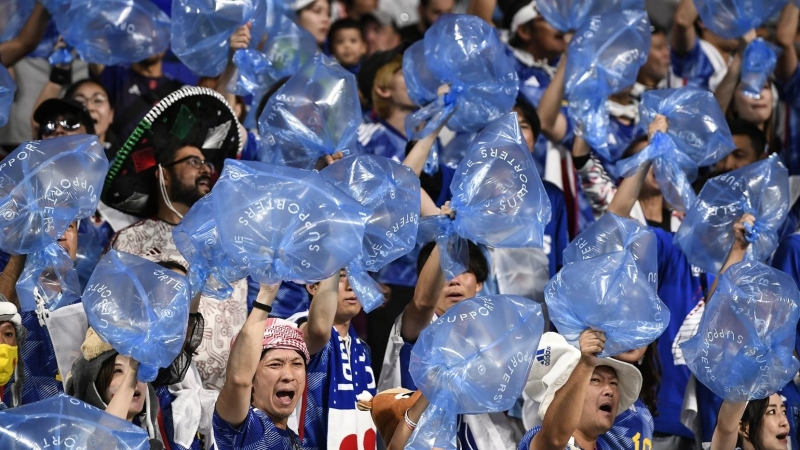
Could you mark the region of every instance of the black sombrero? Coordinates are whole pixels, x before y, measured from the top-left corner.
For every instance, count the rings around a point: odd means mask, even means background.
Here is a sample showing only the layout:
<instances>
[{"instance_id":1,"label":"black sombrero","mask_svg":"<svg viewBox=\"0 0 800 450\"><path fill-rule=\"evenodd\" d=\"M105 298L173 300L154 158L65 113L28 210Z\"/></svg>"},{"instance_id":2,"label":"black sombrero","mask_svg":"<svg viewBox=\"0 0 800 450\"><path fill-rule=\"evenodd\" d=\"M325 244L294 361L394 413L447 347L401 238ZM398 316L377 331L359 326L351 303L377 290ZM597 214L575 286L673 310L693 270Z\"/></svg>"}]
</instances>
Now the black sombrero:
<instances>
[{"instance_id":1,"label":"black sombrero","mask_svg":"<svg viewBox=\"0 0 800 450\"><path fill-rule=\"evenodd\" d=\"M234 112L223 96L213 90L203 87L185 87L170 94L154 106L144 117L118 152L108 172L101 199L107 205L125 213L143 217L155 215L157 211L157 196L158 186L155 172L158 165L171 150L190 145L200 148L207 160L213 163L215 167L222 168L225 158L235 158L241 151L244 144L240 136L238 122Z\"/></svg>"}]
</instances>

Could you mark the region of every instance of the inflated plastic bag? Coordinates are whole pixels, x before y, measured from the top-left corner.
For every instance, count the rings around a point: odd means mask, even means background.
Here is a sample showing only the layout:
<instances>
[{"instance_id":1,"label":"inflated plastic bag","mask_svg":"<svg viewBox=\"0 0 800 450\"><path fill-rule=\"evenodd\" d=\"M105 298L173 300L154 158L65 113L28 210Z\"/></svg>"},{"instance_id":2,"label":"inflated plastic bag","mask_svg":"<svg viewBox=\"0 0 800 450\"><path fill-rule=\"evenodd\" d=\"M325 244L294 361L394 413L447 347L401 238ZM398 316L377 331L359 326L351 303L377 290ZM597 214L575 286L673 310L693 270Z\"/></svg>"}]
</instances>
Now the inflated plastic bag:
<instances>
[{"instance_id":1,"label":"inflated plastic bag","mask_svg":"<svg viewBox=\"0 0 800 450\"><path fill-rule=\"evenodd\" d=\"M189 302L189 286L186 277L146 259L112 249L101 260L90 279L82 299L89 323L101 338L122 355L130 356L140 363L138 379L144 382L154 381L159 368L170 366L182 349L188 324Z\"/></svg>"},{"instance_id":2,"label":"inflated plastic bag","mask_svg":"<svg viewBox=\"0 0 800 450\"><path fill-rule=\"evenodd\" d=\"M678 89L663 89L644 92L639 109L642 127L646 129L658 114L668 118L669 125L667 133L656 132L649 144L643 151L617 163L617 171L624 177L631 177L646 161L653 161L655 178L664 197L671 206L680 211L685 211L692 206L696 198L691 182L696 179L699 167L711 165L726 157L735 147L725 117L712 93L706 90L693 87L685 87Z\"/></svg>"},{"instance_id":3,"label":"inflated plastic bag","mask_svg":"<svg viewBox=\"0 0 800 450\"><path fill-rule=\"evenodd\" d=\"M453 196L450 207L455 213L455 219L436 217L423 219L420 224L419 240L424 243L435 239L441 250L442 269L448 280L459 275L468 269L465 239L493 247L505 248L544 247L544 228L551 218L551 206L533 160L519 128L515 113L511 113L491 123L476 136L464 158L458 166L450 187Z\"/></svg>"},{"instance_id":4,"label":"inflated plastic bag","mask_svg":"<svg viewBox=\"0 0 800 450\"><path fill-rule=\"evenodd\" d=\"M325 179L372 212L366 225L361 254L351 261L347 267L348 280L365 311L369 313L383 303L384 297L379 285L367 272L377 272L388 264L413 250L416 243L420 209L420 180L410 168L384 157L372 155L356 155L337 161L320 172Z\"/></svg>"},{"instance_id":5,"label":"inflated plastic bag","mask_svg":"<svg viewBox=\"0 0 800 450\"><path fill-rule=\"evenodd\" d=\"M355 153L357 146L357 130L362 120L362 114L356 81L354 75L320 52L313 60L294 75L270 98L258 120L259 132L262 138L262 145L259 151L259 159L264 162L311 170L320 157L340 152L347 156Z\"/></svg>"},{"instance_id":6,"label":"inflated plastic bag","mask_svg":"<svg viewBox=\"0 0 800 450\"><path fill-rule=\"evenodd\" d=\"M608 357L649 345L663 333L670 320L670 312L657 295L658 286L657 245L655 234L635 220L620 217L608 212L569 244L564 252L564 266L545 288L545 298L550 316L558 331L570 343L578 347L580 333L589 328L604 331L607 339L601 357Z\"/></svg>"},{"instance_id":7,"label":"inflated plastic bag","mask_svg":"<svg viewBox=\"0 0 800 450\"><path fill-rule=\"evenodd\" d=\"M177 57L194 73L202 76L215 77L221 74L227 63L230 46L228 41L236 29L246 23L254 16L253 0L172 0L171 48Z\"/></svg>"},{"instance_id":8,"label":"inflated plastic bag","mask_svg":"<svg viewBox=\"0 0 800 450\"><path fill-rule=\"evenodd\" d=\"M37 311L37 298L41 299L45 309L52 311L80 300L81 296L80 282L73 262L68 253L55 241L43 250L28 255L23 271L16 284L16 291L19 298L21 311Z\"/></svg>"},{"instance_id":9,"label":"inflated plastic bag","mask_svg":"<svg viewBox=\"0 0 800 450\"><path fill-rule=\"evenodd\" d=\"M406 448L416 450L436 448L456 449L456 414L478 414L505 411L511 408L522 393L544 328L541 306L532 301L519 296L496 295L477 297L461 301L436 321L422 331L411 353L409 371L417 387L430 402Z\"/></svg>"},{"instance_id":10,"label":"inflated plastic bag","mask_svg":"<svg viewBox=\"0 0 800 450\"><path fill-rule=\"evenodd\" d=\"M189 264L188 276L191 290L192 299L201 291L204 296L222 300L228 300L233 292L231 283L247 277L246 270L234 263L224 250L220 240L213 209L211 192L194 204L181 221L173 230L172 234L177 248Z\"/></svg>"},{"instance_id":11,"label":"inflated plastic bag","mask_svg":"<svg viewBox=\"0 0 800 450\"><path fill-rule=\"evenodd\" d=\"M50 398L0 412L0 448L18 450L52 449L139 450L149 450L150 446L147 432L141 427L112 415L63 393L59 393Z\"/></svg>"},{"instance_id":12,"label":"inflated plastic bag","mask_svg":"<svg viewBox=\"0 0 800 450\"><path fill-rule=\"evenodd\" d=\"M565 78L565 96L568 101L568 111L569 119L574 125L576 132L583 137L592 148L606 158L610 159L607 142L609 121L608 96L632 85L635 81L639 70L646 61L651 41L650 23L646 11L628 10L621 12L591 17L582 27L578 29L570 42Z\"/></svg>"},{"instance_id":13,"label":"inflated plastic bag","mask_svg":"<svg viewBox=\"0 0 800 450\"><path fill-rule=\"evenodd\" d=\"M680 344L687 365L696 378L717 395L728 401L738 402L765 398L781 389L789 383L800 368L800 364L793 355L797 324L800 317L800 295L793 279L785 273L757 261L744 261L731 266L719 279L716 290L707 304L696 335Z\"/></svg>"},{"instance_id":14,"label":"inflated plastic bag","mask_svg":"<svg viewBox=\"0 0 800 450\"><path fill-rule=\"evenodd\" d=\"M494 120L511 111L519 89L519 82L512 58L506 52L493 27L478 17L470 15L443 15L428 29L422 42L418 42L407 49L403 58L403 73L410 99L423 108L407 117L405 123L406 133L409 139L420 139L429 135L445 121L450 130L477 132ZM451 86L449 92L437 99L437 89L444 84Z\"/></svg>"},{"instance_id":15,"label":"inflated plastic bag","mask_svg":"<svg viewBox=\"0 0 800 450\"><path fill-rule=\"evenodd\" d=\"M11 254L25 254L40 251L61 237L71 222L88 217L94 213L109 165L103 148L96 136L84 135L74 135L39 141L32 141L22 144L0 163L0 245L0 249Z\"/></svg>"},{"instance_id":16,"label":"inflated plastic bag","mask_svg":"<svg viewBox=\"0 0 800 450\"><path fill-rule=\"evenodd\" d=\"M644 0L538 0L535 6L548 23L557 29L565 33L579 29L590 17L600 15L627 10L645 10Z\"/></svg>"},{"instance_id":17,"label":"inflated plastic bag","mask_svg":"<svg viewBox=\"0 0 800 450\"><path fill-rule=\"evenodd\" d=\"M149 0L72 0L69 9L56 17L57 28L66 42L76 50L81 59L88 62L110 66L137 63L166 50L170 43L170 19L164 12Z\"/></svg>"},{"instance_id":18,"label":"inflated plastic bag","mask_svg":"<svg viewBox=\"0 0 800 450\"><path fill-rule=\"evenodd\" d=\"M743 36L752 29L757 28L780 11L787 2L786 0L694 0L695 7L704 26L713 33L725 39L735 39Z\"/></svg>"},{"instance_id":19,"label":"inflated plastic bag","mask_svg":"<svg viewBox=\"0 0 800 450\"><path fill-rule=\"evenodd\" d=\"M365 228L371 212L326 181L317 172L256 162L245 162L228 159L214 190L213 204L215 217L223 248L235 263L246 267L250 276L259 283L272 284L286 280L302 283L317 282L332 276L358 256L361 251Z\"/></svg>"},{"instance_id":20,"label":"inflated plastic bag","mask_svg":"<svg viewBox=\"0 0 800 450\"><path fill-rule=\"evenodd\" d=\"M780 48L766 41L762 38L758 38L747 45L744 52L741 69L740 82L740 86L744 94L756 99L760 99L762 90L773 72L777 63L777 58L781 52Z\"/></svg>"},{"instance_id":21,"label":"inflated plastic bag","mask_svg":"<svg viewBox=\"0 0 800 450\"><path fill-rule=\"evenodd\" d=\"M10 116L10 112L11 108L17 88L16 84L12 78L6 67L0 64L0 127L4 126L7 123Z\"/></svg>"},{"instance_id":22,"label":"inflated plastic bag","mask_svg":"<svg viewBox=\"0 0 800 450\"><path fill-rule=\"evenodd\" d=\"M777 247L779 238L778 232L788 213L789 199L788 171L780 162L776 155L766 159L713 178L706 182L695 203L688 211L674 238L675 243L687 257L690 263L713 275L719 272L735 240L733 225L745 212L755 216L755 226L747 228L746 239L750 242L745 255L746 260L765 261Z\"/></svg>"}]
</instances>

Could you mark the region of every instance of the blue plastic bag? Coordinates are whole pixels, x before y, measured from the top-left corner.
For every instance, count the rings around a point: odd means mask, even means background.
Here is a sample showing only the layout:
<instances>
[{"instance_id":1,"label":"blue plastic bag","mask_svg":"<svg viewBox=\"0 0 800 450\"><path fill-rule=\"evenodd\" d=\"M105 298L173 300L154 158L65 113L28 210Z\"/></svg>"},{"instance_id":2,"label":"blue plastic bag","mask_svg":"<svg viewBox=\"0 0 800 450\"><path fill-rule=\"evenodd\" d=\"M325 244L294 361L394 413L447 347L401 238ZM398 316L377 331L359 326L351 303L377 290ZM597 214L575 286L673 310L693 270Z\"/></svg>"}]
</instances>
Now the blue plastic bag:
<instances>
[{"instance_id":1,"label":"blue plastic bag","mask_svg":"<svg viewBox=\"0 0 800 450\"><path fill-rule=\"evenodd\" d=\"M112 249L99 262L84 292L82 301L90 325L104 341L109 343L120 354L131 357L140 363L138 377L140 381L149 382L154 380L159 368L168 367L182 350L188 324L189 302L189 289L186 277L146 259Z\"/></svg>"},{"instance_id":2,"label":"blue plastic bag","mask_svg":"<svg viewBox=\"0 0 800 450\"><path fill-rule=\"evenodd\" d=\"M544 247L544 228L551 218L551 207L534 162L520 131L515 113L511 113L491 123L476 136L464 158L458 166L450 187L453 196L450 207L455 211L455 219L437 217L421 219L419 238L420 242L436 240L441 250L442 269L448 281L466 271L468 265L465 239L492 247L507 248Z\"/></svg>"},{"instance_id":3,"label":"blue plastic bag","mask_svg":"<svg viewBox=\"0 0 800 450\"><path fill-rule=\"evenodd\" d=\"M511 111L519 89L519 82L513 60L506 51L503 43L499 40L493 27L478 17L470 15L447 15L442 16L428 29L422 42L411 46L404 54L403 73L411 100L424 108L406 117L405 123L406 133L409 138L415 140L426 137L446 121L450 130L477 132L494 120ZM436 95L439 86L444 84L450 85L450 91L439 99Z\"/></svg>"},{"instance_id":4,"label":"blue plastic bag","mask_svg":"<svg viewBox=\"0 0 800 450\"><path fill-rule=\"evenodd\" d=\"M565 33L579 29L590 17L600 15L627 10L645 10L645 4L644 0L537 0L536 7L547 22L555 28Z\"/></svg>"},{"instance_id":5,"label":"blue plastic bag","mask_svg":"<svg viewBox=\"0 0 800 450\"><path fill-rule=\"evenodd\" d=\"M171 48L177 57L193 72L202 76L215 77L221 74L227 64L230 46L228 41L237 28L245 24L253 17L254 7L252 0L172 0Z\"/></svg>"},{"instance_id":6,"label":"blue plastic bag","mask_svg":"<svg viewBox=\"0 0 800 450\"><path fill-rule=\"evenodd\" d=\"M632 85L635 81L639 70L646 61L651 41L650 23L646 12L629 10L623 12L594 16L578 29L570 42L565 78L565 96L568 101L568 115L578 135L582 136L592 148L608 160L610 156L608 148L608 129L610 117L608 110L608 96Z\"/></svg>"},{"instance_id":7,"label":"blue plastic bag","mask_svg":"<svg viewBox=\"0 0 800 450\"><path fill-rule=\"evenodd\" d=\"M137 63L159 53L166 51L170 43L170 18L149 0L73 0L68 10L56 17L57 28L66 42L75 49L81 59L88 62L110 66Z\"/></svg>"},{"instance_id":8,"label":"blue plastic bag","mask_svg":"<svg viewBox=\"0 0 800 450\"><path fill-rule=\"evenodd\" d=\"M743 36L752 29L757 28L780 11L788 0L694 0L695 7L704 26L713 33L725 39L735 39Z\"/></svg>"},{"instance_id":9,"label":"blue plastic bag","mask_svg":"<svg viewBox=\"0 0 800 450\"><path fill-rule=\"evenodd\" d=\"M356 81L354 75L320 52L313 60L294 75L270 98L258 120L259 132L262 138L262 145L259 151L259 161L311 170L319 158L339 152L347 156L355 153L357 148L357 130L362 120L362 114Z\"/></svg>"},{"instance_id":10,"label":"blue plastic bag","mask_svg":"<svg viewBox=\"0 0 800 450\"><path fill-rule=\"evenodd\" d=\"M757 38L746 46L744 53L741 70L740 81L740 86L744 94L756 99L760 99L762 90L773 72L777 63L777 59L782 50L773 44L765 41L761 38Z\"/></svg>"},{"instance_id":11,"label":"blue plastic bag","mask_svg":"<svg viewBox=\"0 0 800 450\"><path fill-rule=\"evenodd\" d=\"M212 193L210 193L195 203L172 232L176 247L189 264L188 276L191 290L192 299L200 292L205 296L221 300L228 300L233 292L232 282L245 278L247 274L245 268L236 265L225 252L220 241L213 209Z\"/></svg>"},{"instance_id":12,"label":"blue plastic bag","mask_svg":"<svg viewBox=\"0 0 800 450\"><path fill-rule=\"evenodd\" d=\"M10 113L17 87L6 67L0 64L0 127L4 126L9 121Z\"/></svg>"},{"instance_id":13,"label":"blue plastic bag","mask_svg":"<svg viewBox=\"0 0 800 450\"><path fill-rule=\"evenodd\" d=\"M51 66L62 65L67 65L73 63L73 57L70 48L66 47L62 47L54 51L48 58L48 62Z\"/></svg>"},{"instance_id":14,"label":"blue plastic bag","mask_svg":"<svg viewBox=\"0 0 800 450\"><path fill-rule=\"evenodd\" d=\"M564 266L545 288L545 298L551 320L566 340L577 347L580 334L588 328L604 331L607 339L601 357L608 357L649 345L663 333L670 321L670 312L657 295L658 288L657 243L655 233L632 219L622 218L611 213L607 213L569 244L564 252Z\"/></svg>"},{"instance_id":15,"label":"blue plastic bag","mask_svg":"<svg viewBox=\"0 0 800 450\"><path fill-rule=\"evenodd\" d=\"M477 133L463 132L458 132L453 138L445 147L440 157L440 162L449 167L456 168L463 159Z\"/></svg>"},{"instance_id":16,"label":"blue plastic bag","mask_svg":"<svg viewBox=\"0 0 800 450\"><path fill-rule=\"evenodd\" d=\"M496 295L466 299L449 309L447 313L422 331L411 353L409 371L417 387L430 402L406 448L416 450L436 448L456 449L456 414L476 414L506 411L515 404L525 386L544 327L544 321L540 305L520 296Z\"/></svg>"},{"instance_id":17,"label":"blue plastic bag","mask_svg":"<svg viewBox=\"0 0 800 450\"><path fill-rule=\"evenodd\" d=\"M327 167L319 173L329 182L371 211L365 230L361 253L348 264L347 275L350 283L365 312L369 313L383 303L384 298L379 285L367 272L377 272L388 264L413 250L416 242L420 209L420 180L410 168L384 157L372 155L357 155L345 158Z\"/></svg>"},{"instance_id":18,"label":"blue plastic bag","mask_svg":"<svg viewBox=\"0 0 800 450\"><path fill-rule=\"evenodd\" d=\"M75 450L82 449L105 449L150 450L150 445L147 432L143 428L125 420L116 417L66 394L59 393L50 398L0 412L0 448L9 449L29 450L50 448Z\"/></svg>"},{"instance_id":19,"label":"blue plastic bag","mask_svg":"<svg viewBox=\"0 0 800 450\"><path fill-rule=\"evenodd\" d=\"M39 141L32 141L22 144L0 163L0 249L10 254L25 254L40 251L61 237L71 222L88 217L95 212L108 167L104 149L95 135L74 135Z\"/></svg>"},{"instance_id":20,"label":"blue plastic bag","mask_svg":"<svg viewBox=\"0 0 800 450\"><path fill-rule=\"evenodd\" d=\"M2 0L0 3L0 42L5 42L17 36L19 32L27 21L33 10L35 3L27 0Z\"/></svg>"},{"instance_id":21,"label":"blue plastic bag","mask_svg":"<svg viewBox=\"0 0 800 450\"><path fill-rule=\"evenodd\" d=\"M19 298L21 311L37 311L37 297L41 298L45 309L52 311L76 302L81 299L81 285L73 261L67 253L56 241L43 250L27 255L26 262L22 273L16 284L16 291Z\"/></svg>"},{"instance_id":22,"label":"blue plastic bag","mask_svg":"<svg viewBox=\"0 0 800 450\"><path fill-rule=\"evenodd\" d=\"M746 260L765 261L777 247L779 240L778 232L788 213L789 199L788 171L780 162L776 155L766 159L713 178L707 181L693 206L689 209L674 238L675 243L687 257L690 263L712 274L718 273L727 257L735 238L733 225L745 212L755 216L755 225L747 231L746 239L750 242L745 255Z\"/></svg>"},{"instance_id":23,"label":"blue plastic bag","mask_svg":"<svg viewBox=\"0 0 800 450\"><path fill-rule=\"evenodd\" d=\"M246 267L250 276L259 283L272 284L286 280L302 283L316 282L328 278L346 266L360 253L366 224L371 212L326 181L317 172L257 162L245 162L228 159L214 190L213 203L215 217L223 248L235 263Z\"/></svg>"},{"instance_id":24,"label":"blue plastic bag","mask_svg":"<svg viewBox=\"0 0 800 450\"><path fill-rule=\"evenodd\" d=\"M738 402L765 398L780 390L790 382L800 367L793 353L800 310L798 306L800 295L793 279L785 273L757 261L745 261L733 265L720 276L716 290L707 304L696 335L680 344L687 365L696 378L717 395L728 401Z\"/></svg>"}]
</instances>

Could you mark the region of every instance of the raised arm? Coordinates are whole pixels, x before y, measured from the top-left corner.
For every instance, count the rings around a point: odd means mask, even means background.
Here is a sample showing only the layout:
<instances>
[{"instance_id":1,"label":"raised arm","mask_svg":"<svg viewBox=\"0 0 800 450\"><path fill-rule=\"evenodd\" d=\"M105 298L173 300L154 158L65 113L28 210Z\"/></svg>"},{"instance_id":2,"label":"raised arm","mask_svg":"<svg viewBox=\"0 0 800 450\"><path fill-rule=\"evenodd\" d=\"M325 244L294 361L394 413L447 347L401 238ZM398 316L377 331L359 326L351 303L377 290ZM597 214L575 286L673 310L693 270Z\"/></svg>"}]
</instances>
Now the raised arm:
<instances>
[{"instance_id":1,"label":"raised arm","mask_svg":"<svg viewBox=\"0 0 800 450\"><path fill-rule=\"evenodd\" d=\"M740 39L740 44L729 66L726 74L714 93L716 99L719 104L722 111L727 111L729 106L733 99L736 88L739 84L743 59L743 52L747 45L756 38L755 30L750 30L745 36Z\"/></svg>"},{"instance_id":2,"label":"raised arm","mask_svg":"<svg viewBox=\"0 0 800 450\"><path fill-rule=\"evenodd\" d=\"M565 68L568 56L565 52L558 65L556 72L544 93L537 109L541 124L541 133L548 139L553 142L560 142L566 136L568 122L561 109L564 96Z\"/></svg>"},{"instance_id":3,"label":"raised arm","mask_svg":"<svg viewBox=\"0 0 800 450\"><path fill-rule=\"evenodd\" d=\"M720 276L731 266L743 260L745 256L749 244L745 236L745 223L748 223L752 226L755 222L755 217L749 213L745 213L733 224L734 236L735 238L730 251L719 273L711 287L708 294L708 299L710 299L716 289Z\"/></svg>"},{"instance_id":4,"label":"raised arm","mask_svg":"<svg viewBox=\"0 0 800 450\"><path fill-rule=\"evenodd\" d=\"M409 425L407 425L404 417L404 420L400 421L397 426L387 450L403 450L405 447L413 432ZM420 395L416 402L406 412L408 419L415 424L418 423L425 410L429 405L429 401L424 395Z\"/></svg>"},{"instance_id":5,"label":"raised arm","mask_svg":"<svg viewBox=\"0 0 800 450\"><path fill-rule=\"evenodd\" d=\"M31 14L27 21L16 37L6 42L0 44L0 61L4 66L9 67L13 65L35 49L41 41L44 35L50 16L46 9L37 1Z\"/></svg>"},{"instance_id":6,"label":"raised arm","mask_svg":"<svg viewBox=\"0 0 800 450\"><path fill-rule=\"evenodd\" d=\"M24 268L26 261L26 255L11 255L6 266L0 274L0 295L6 296L6 299L16 306L19 311L20 308L19 301L16 290L16 284Z\"/></svg>"},{"instance_id":7,"label":"raised arm","mask_svg":"<svg viewBox=\"0 0 800 450\"><path fill-rule=\"evenodd\" d=\"M492 24L492 17L498 0L470 0L467 11L468 14L474 15L479 17L488 23Z\"/></svg>"},{"instance_id":8,"label":"raised arm","mask_svg":"<svg viewBox=\"0 0 800 450\"><path fill-rule=\"evenodd\" d=\"M308 321L304 323L300 327L304 334L306 344L311 355L315 355L325 347L330 339L338 304L338 292L340 279L347 276L343 268L340 272L314 286L313 297L309 310L308 317Z\"/></svg>"},{"instance_id":9,"label":"raised arm","mask_svg":"<svg viewBox=\"0 0 800 450\"><path fill-rule=\"evenodd\" d=\"M438 246L434 246L419 275L412 300L405 308L402 314L401 336L407 342L415 342L421 333L431 322L435 313L435 308L445 281L441 270L439 250Z\"/></svg>"},{"instance_id":10,"label":"raised arm","mask_svg":"<svg viewBox=\"0 0 800 450\"><path fill-rule=\"evenodd\" d=\"M121 362L115 362L115 366L119 366L126 363L128 366L123 375L123 379L118 388L110 400L105 410L107 413L124 420L128 420L128 412L136 389L138 369L139 365L137 361L129 357L123 357Z\"/></svg>"},{"instance_id":11,"label":"raised arm","mask_svg":"<svg viewBox=\"0 0 800 450\"><path fill-rule=\"evenodd\" d=\"M800 11L794 2L789 2L783 9L777 24L776 37L776 43L781 47L782 52L778 60L775 70L775 74L778 80L785 81L789 80L794 75L798 65L798 60L794 45L795 37L797 33Z\"/></svg>"},{"instance_id":12,"label":"raised arm","mask_svg":"<svg viewBox=\"0 0 800 450\"><path fill-rule=\"evenodd\" d=\"M252 386L252 382L257 370L260 359L265 328L268 312L258 308L253 308L235 341L226 366L226 379L216 403L216 410L221 419L236 428L243 423L249 411ZM262 285L255 302L271 307L280 285Z\"/></svg>"},{"instance_id":13,"label":"raised arm","mask_svg":"<svg viewBox=\"0 0 800 450\"><path fill-rule=\"evenodd\" d=\"M733 450L736 446L741 419L746 407L747 402L733 402L723 401L717 417L717 423L712 438L710 450Z\"/></svg>"},{"instance_id":14,"label":"raised arm","mask_svg":"<svg viewBox=\"0 0 800 450\"><path fill-rule=\"evenodd\" d=\"M684 55L690 52L696 44L697 36L694 26L694 24L698 17L698 13L692 0L681 0L675 12L672 24L671 41L672 50L679 55Z\"/></svg>"}]
</instances>

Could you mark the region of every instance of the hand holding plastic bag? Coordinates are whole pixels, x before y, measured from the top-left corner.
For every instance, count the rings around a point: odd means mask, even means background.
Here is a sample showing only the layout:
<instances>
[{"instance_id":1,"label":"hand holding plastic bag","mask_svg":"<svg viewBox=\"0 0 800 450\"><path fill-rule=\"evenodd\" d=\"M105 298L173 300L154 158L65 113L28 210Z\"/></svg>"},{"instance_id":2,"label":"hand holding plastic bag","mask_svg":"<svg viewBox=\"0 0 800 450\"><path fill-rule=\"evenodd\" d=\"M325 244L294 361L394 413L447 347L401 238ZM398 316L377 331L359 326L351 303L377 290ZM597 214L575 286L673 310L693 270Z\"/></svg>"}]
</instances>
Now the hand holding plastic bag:
<instances>
[{"instance_id":1,"label":"hand holding plastic bag","mask_svg":"<svg viewBox=\"0 0 800 450\"><path fill-rule=\"evenodd\" d=\"M230 46L228 40L237 28L243 25L253 17L254 7L252 0L172 0L171 48L177 57L195 73L202 76L216 77L222 73L227 63Z\"/></svg>"},{"instance_id":2,"label":"hand holding plastic bag","mask_svg":"<svg viewBox=\"0 0 800 450\"><path fill-rule=\"evenodd\" d=\"M731 266L720 276L716 290L707 304L696 335L680 345L688 367L697 379L719 396L728 401L738 402L764 398L778 391L791 381L800 366L793 354L797 325L800 315L798 304L800 295L794 281L789 275L756 261L744 261Z\"/></svg>"},{"instance_id":3,"label":"hand holding plastic bag","mask_svg":"<svg viewBox=\"0 0 800 450\"><path fill-rule=\"evenodd\" d=\"M109 450L121 449L130 450L149 450L150 446L147 432L141 427L112 415L79 400L59 392L54 397L0 412L0 449L34 449L51 447L55 448ZM41 448L38 443L44 444Z\"/></svg>"},{"instance_id":4,"label":"hand holding plastic bag","mask_svg":"<svg viewBox=\"0 0 800 450\"><path fill-rule=\"evenodd\" d=\"M565 78L565 96L568 101L568 117L575 125L575 129L592 147L607 159L611 159L607 147L609 117L608 106L608 96L630 86L635 82L639 69L646 62L650 47L651 36L649 19L645 11L630 10L592 17L578 29L569 44Z\"/></svg>"},{"instance_id":5,"label":"hand holding plastic bag","mask_svg":"<svg viewBox=\"0 0 800 450\"><path fill-rule=\"evenodd\" d=\"M214 190L213 204L215 217L223 248L235 263L247 267L249 275L259 283L272 284L286 280L302 283L317 282L329 277L345 267L360 253L366 224L371 212L323 179L318 172L256 162L243 162L228 159Z\"/></svg>"},{"instance_id":6,"label":"hand holding plastic bag","mask_svg":"<svg viewBox=\"0 0 800 450\"><path fill-rule=\"evenodd\" d=\"M90 279L82 299L89 323L99 336L122 355L130 356L140 363L138 379L144 382L154 381L159 368L170 366L182 349L188 324L189 302L189 289L186 277L143 258L112 249L101 260Z\"/></svg>"},{"instance_id":7,"label":"hand holding plastic bag","mask_svg":"<svg viewBox=\"0 0 800 450\"><path fill-rule=\"evenodd\" d=\"M365 312L369 313L383 303L384 298L379 285L367 272L377 272L388 264L413 250L416 242L420 208L420 180L408 167L384 157L371 155L358 155L345 158L327 167L319 173L329 182L371 211L365 230L361 253L348 264L347 276L350 283Z\"/></svg>"},{"instance_id":8,"label":"hand holding plastic bag","mask_svg":"<svg viewBox=\"0 0 800 450\"><path fill-rule=\"evenodd\" d=\"M547 22L555 28L565 33L579 29L590 17L627 10L645 10L644 0L537 0L536 7Z\"/></svg>"},{"instance_id":9,"label":"hand holding plastic bag","mask_svg":"<svg viewBox=\"0 0 800 450\"><path fill-rule=\"evenodd\" d=\"M735 238L732 226L745 212L755 216L755 224L747 233L747 238L750 243L745 256L747 260L763 261L769 257L778 245L778 230L787 216L789 197L788 172L775 155L766 159L713 178L707 181L694 204L688 211L674 238L675 243L686 255L690 263L709 273L718 273L727 257Z\"/></svg>"},{"instance_id":10,"label":"hand holding plastic bag","mask_svg":"<svg viewBox=\"0 0 800 450\"><path fill-rule=\"evenodd\" d=\"M241 267L234 263L224 250L220 240L213 209L212 193L211 192L194 204L181 221L173 230L172 234L177 248L189 264L188 275L192 299L200 292L205 296L221 300L229 299L233 291L232 282L245 278L247 274L245 268Z\"/></svg>"},{"instance_id":11,"label":"hand holding plastic bag","mask_svg":"<svg viewBox=\"0 0 800 450\"><path fill-rule=\"evenodd\" d=\"M355 77L351 73L323 54L317 54L313 60L294 75L270 98L258 121L259 132L263 140L258 156L261 161L298 168L311 169L320 157L340 152L347 156L354 153L357 147L357 129L363 119Z\"/></svg>"},{"instance_id":12,"label":"hand holding plastic bag","mask_svg":"<svg viewBox=\"0 0 800 450\"><path fill-rule=\"evenodd\" d=\"M467 299L454 306L443 316L422 331L411 353L409 371L416 385L431 403L423 415L406 448L416 450L436 448L456 449L456 414L476 414L506 411L512 407L524 388L545 325L540 306L531 300L519 296L496 295Z\"/></svg>"},{"instance_id":13,"label":"hand holding plastic bag","mask_svg":"<svg viewBox=\"0 0 800 450\"><path fill-rule=\"evenodd\" d=\"M744 94L756 99L761 99L761 93L770 76L773 72L777 63L777 59L782 50L773 44L765 41L761 38L757 38L746 46L744 53L741 70L740 80L741 88Z\"/></svg>"},{"instance_id":14,"label":"hand holding plastic bag","mask_svg":"<svg viewBox=\"0 0 800 450\"><path fill-rule=\"evenodd\" d=\"M713 33L725 39L735 39L743 36L752 29L757 28L780 11L787 2L786 0L694 0L695 7L704 26Z\"/></svg>"},{"instance_id":15,"label":"hand holding plastic bag","mask_svg":"<svg viewBox=\"0 0 800 450\"><path fill-rule=\"evenodd\" d=\"M111 66L137 63L159 53L166 51L170 43L170 18L159 8L149 0L73 0L68 9L55 17L58 28L65 42L75 49L82 60L93 63Z\"/></svg>"},{"instance_id":16,"label":"hand holding plastic bag","mask_svg":"<svg viewBox=\"0 0 800 450\"><path fill-rule=\"evenodd\" d=\"M0 64L0 127L4 126L7 123L10 116L10 112L11 108L17 88L16 84L12 78L6 67Z\"/></svg>"},{"instance_id":17,"label":"hand holding plastic bag","mask_svg":"<svg viewBox=\"0 0 800 450\"><path fill-rule=\"evenodd\" d=\"M447 14L442 16L428 29L422 42L411 46L404 54L403 71L411 100L424 107L406 118L405 126L407 135L411 139L420 139L429 135L446 121L452 131L479 131L492 121L511 111L519 89L519 80L513 62L491 26L476 16ZM450 85L449 93L437 98L438 87L444 84Z\"/></svg>"},{"instance_id":18,"label":"hand holding plastic bag","mask_svg":"<svg viewBox=\"0 0 800 450\"><path fill-rule=\"evenodd\" d=\"M657 243L654 233L634 220L607 213L569 244L564 252L564 266L545 288L545 297L551 321L556 325L559 333L576 347L581 333L588 328L604 331L607 339L601 357L608 357L648 345L661 335L669 323L670 312L657 295L658 284Z\"/></svg>"}]
</instances>

